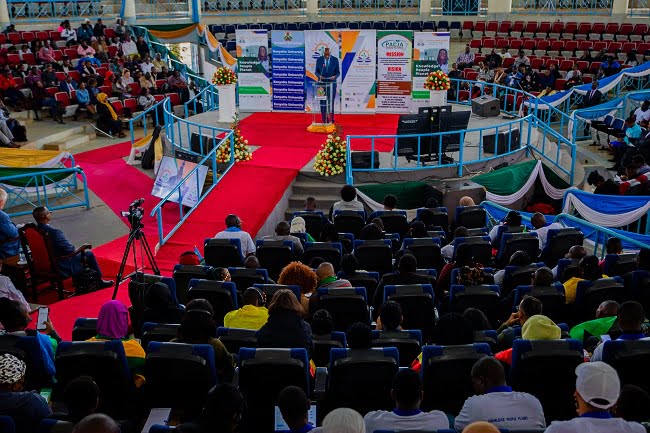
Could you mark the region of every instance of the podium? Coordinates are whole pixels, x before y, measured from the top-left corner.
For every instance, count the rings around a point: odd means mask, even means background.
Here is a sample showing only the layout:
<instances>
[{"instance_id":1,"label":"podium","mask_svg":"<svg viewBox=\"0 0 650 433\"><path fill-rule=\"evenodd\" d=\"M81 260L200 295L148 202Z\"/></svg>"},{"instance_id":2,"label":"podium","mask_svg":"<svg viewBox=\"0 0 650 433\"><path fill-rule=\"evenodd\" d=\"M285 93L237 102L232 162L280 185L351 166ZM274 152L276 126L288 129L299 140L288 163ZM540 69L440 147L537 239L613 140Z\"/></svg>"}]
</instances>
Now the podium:
<instances>
[{"instance_id":1,"label":"podium","mask_svg":"<svg viewBox=\"0 0 650 433\"><path fill-rule=\"evenodd\" d=\"M309 132L322 133L329 133L334 132L336 128L333 120L335 92L336 92L336 82L319 81L311 83L313 89L312 122L307 129Z\"/></svg>"}]
</instances>

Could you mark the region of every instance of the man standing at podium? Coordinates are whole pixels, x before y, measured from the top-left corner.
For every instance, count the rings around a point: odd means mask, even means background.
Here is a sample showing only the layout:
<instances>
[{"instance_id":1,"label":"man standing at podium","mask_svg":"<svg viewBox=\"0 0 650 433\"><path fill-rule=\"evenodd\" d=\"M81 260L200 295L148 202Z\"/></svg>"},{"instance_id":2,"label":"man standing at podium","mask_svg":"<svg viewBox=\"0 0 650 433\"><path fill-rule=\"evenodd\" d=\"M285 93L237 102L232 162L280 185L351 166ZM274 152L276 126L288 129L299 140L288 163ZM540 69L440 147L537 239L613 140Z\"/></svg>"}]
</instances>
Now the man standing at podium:
<instances>
[{"instance_id":1,"label":"man standing at podium","mask_svg":"<svg viewBox=\"0 0 650 433\"><path fill-rule=\"evenodd\" d=\"M322 118L322 123L334 123L334 102L336 94L336 81L340 74L339 63L339 59L330 55L330 49L326 47L322 56L317 59L315 71L320 83L332 83L330 84L325 84L325 86L327 100L321 100L320 102ZM329 103L329 114L327 109Z\"/></svg>"}]
</instances>

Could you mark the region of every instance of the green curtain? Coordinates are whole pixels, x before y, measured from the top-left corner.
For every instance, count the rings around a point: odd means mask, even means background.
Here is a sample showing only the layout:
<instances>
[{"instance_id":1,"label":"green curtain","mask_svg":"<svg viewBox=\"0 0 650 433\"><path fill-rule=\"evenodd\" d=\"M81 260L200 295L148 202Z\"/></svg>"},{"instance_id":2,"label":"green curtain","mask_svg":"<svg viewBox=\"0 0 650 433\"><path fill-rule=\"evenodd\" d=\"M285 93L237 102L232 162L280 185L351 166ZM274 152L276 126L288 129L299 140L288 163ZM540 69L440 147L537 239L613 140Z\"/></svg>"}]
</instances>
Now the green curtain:
<instances>
[{"instance_id":1,"label":"green curtain","mask_svg":"<svg viewBox=\"0 0 650 433\"><path fill-rule=\"evenodd\" d=\"M494 194L501 195L510 195L520 190L525 184L529 178L537 163L537 160L532 160L512 165L487 173L476 176L471 180L483 186L489 191Z\"/></svg>"},{"instance_id":2,"label":"green curtain","mask_svg":"<svg viewBox=\"0 0 650 433\"><path fill-rule=\"evenodd\" d=\"M414 209L425 205L425 191L427 188L427 184L423 182L398 182L394 183L371 185L365 185L359 186L356 188L377 202L382 203L385 196L389 194L393 194L399 198L398 209Z\"/></svg>"},{"instance_id":3,"label":"green curtain","mask_svg":"<svg viewBox=\"0 0 650 433\"><path fill-rule=\"evenodd\" d=\"M72 172L63 172L47 174L48 171L60 170L60 168L54 168L50 169L42 168L0 168L0 183L17 187L34 187L52 184L74 175ZM7 177L24 174L26 176L9 180L3 180ZM36 173L44 173L44 176L31 177Z\"/></svg>"}]
</instances>

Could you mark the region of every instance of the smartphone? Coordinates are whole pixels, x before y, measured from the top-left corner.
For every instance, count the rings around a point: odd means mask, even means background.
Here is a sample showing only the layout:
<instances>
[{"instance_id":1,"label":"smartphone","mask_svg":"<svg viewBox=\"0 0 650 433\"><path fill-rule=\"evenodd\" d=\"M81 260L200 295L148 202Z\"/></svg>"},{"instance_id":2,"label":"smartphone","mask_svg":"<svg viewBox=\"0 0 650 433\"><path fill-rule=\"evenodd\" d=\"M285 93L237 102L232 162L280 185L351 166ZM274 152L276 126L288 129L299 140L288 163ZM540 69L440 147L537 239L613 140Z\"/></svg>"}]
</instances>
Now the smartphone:
<instances>
[{"instance_id":1,"label":"smartphone","mask_svg":"<svg viewBox=\"0 0 650 433\"><path fill-rule=\"evenodd\" d=\"M40 392L39 394L46 400L49 405L51 397L52 390L49 388L43 388Z\"/></svg>"},{"instance_id":2,"label":"smartphone","mask_svg":"<svg viewBox=\"0 0 650 433\"><path fill-rule=\"evenodd\" d=\"M46 328L45 322L48 320L49 314L49 307L41 307L38 309L37 330L45 330Z\"/></svg>"}]
</instances>

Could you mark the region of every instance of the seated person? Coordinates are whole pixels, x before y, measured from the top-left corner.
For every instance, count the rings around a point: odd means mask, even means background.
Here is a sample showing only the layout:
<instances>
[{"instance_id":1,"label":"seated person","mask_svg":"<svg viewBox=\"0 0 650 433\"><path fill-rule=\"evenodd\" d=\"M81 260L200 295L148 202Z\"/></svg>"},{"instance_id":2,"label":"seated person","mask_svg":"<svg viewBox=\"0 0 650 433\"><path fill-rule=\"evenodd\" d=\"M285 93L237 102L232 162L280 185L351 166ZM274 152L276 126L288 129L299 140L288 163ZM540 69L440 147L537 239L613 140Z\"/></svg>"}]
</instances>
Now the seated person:
<instances>
[{"instance_id":1,"label":"seated person","mask_svg":"<svg viewBox=\"0 0 650 433\"><path fill-rule=\"evenodd\" d=\"M125 433L120 428L117 422L107 415L98 413L89 415L82 419L73 429L72 433Z\"/></svg>"},{"instance_id":2,"label":"seated person","mask_svg":"<svg viewBox=\"0 0 650 433\"><path fill-rule=\"evenodd\" d=\"M515 339L515 333L514 326L523 326L529 318L537 315L541 315L543 310L543 305L541 301L534 297L528 295L523 297L518 307L517 311L512 313L508 319L497 329L497 342L500 347L505 349L511 347L513 342Z\"/></svg>"},{"instance_id":3,"label":"seated person","mask_svg":"<svg viewBox=\"0 0 650 433\"><path fill-rule=\"evenodd\" d=\"M395 403L395 409L391 411L380 410L368 412L364 417L367 432L373 432L379 430L389 430L398 431L407 430L411 431L420 430L432 430L445 429L449 428L449 422L444 412L437 410L425 412L420 409L420 405L423 398L423 390L422 379L418 373L409 369L404 369L396 373L393 379L391 389L391 398Z\"/></svg>"},{"instance_id":4,"label":"seated person","mask_svg":"<svg viewBox=\"0 0 650 433\"><path fill-rule=\"evenodd\" d=\"M261 239L268 240L273 240L280 241L289 240L293 243L293 247L294 255L301 256L303 253L303 246L300 239L290 234L290 225L285 221L281 221L276 225L275 230L275 235L271 235L265 236Z\"/></svg>"},{"instance_id":5,"label":"seated person","mask_svg":"<svg viewBox=\"0 0 650 433\"><path fill-rule=\"evenodd\" d=\"M179 305L177 300L173 296L167 284L161 282L157 282L150 286L145 292L144 303L145 309L142 316L143 322L164 323L171 323L173 324L180 323L184 309Z\"/></svg>"},{"instance_id":6,"label":"seated person","mask_svg":"<svg viewBox=\"0 0 650 433\"><path fill-rule=\"evenodd\" d=\"M507 226L516 227L522 226L521 225L522 218L520 213L516 211L509 211L505 217L500 225L496 225L492 228L488 234L490 238L492 243L496 242L497 238L498 228L503 225ZM492 247L498 248L499 246L497 245Z\"/></svg>"},{"instance_id":7,"label":"seated person","mask_svg":"<svg viewBox=\"0 0 650 433\"><path fill-rule=\"evenodd\" d=\"M612 141L610 144L615 153L613 158L608 161L616 163L610 170L619 170L621 167L621 163L624 155L629 147L636 147L637 144L642 135L642 130L639 124L636 123L634 117L628 117L625 122L625 134L621 141Z\"/></svg>"},{"instance_id":8,"label":"seated person","mask_svg":"<svg viewBox=\"0 0 650 433\"><path fill-rule=\"evenodd\" d=\"M622 241L618 238L614 237L610 237L606 242L606 254L608 255L612 254L613 255L619 255L623 253ZM604 271L604 267L605 259L603 259L598 263Z\"/></svg>"},{"instance_id":9,"label":"seated person","mask_svg":"<svg viewBox=\"0 0 650 433\"><path fill-rule=\"evenodd\" d=\"M567 304L573 304L576 299L577 284L581 281L587 280L594 281L603 278L609 278L604 274L603 274L597 257L593 255L582 257L578 265L578 276L573 277L564 282L566 301Z\"/></svg>"},{"instance_id":10,"label":"seated person","mask_svg":"<svg viewBox=\"0 0 650 433\"><path fill-rule=\"evenodd\" d=\"M348 288L352 287L351 283L345 279L339 279L336 274L335 270L332 264L328 262L323 262L317 267L316 274L318 278L318 288L325 288L329 289L340 288Z\"/></svg>"},{"instance_id":11,"label":"seated person","mask_svg":"<svg viewBox=\"0 0 650 433\"><path fill-rule=\"evenodd\" d=\"M586 249L581 245L575 245L570 248L568 252L565 256L565 258L570 259L576 266L579 262L579 261L587 255ZM558 275L558 267L557 265L552 269L553 276L561 281L566 281L571 277L566 277L566 279L564 275Z\"/></svg>"},{"instance_id":12,"label":"seated person","mask_svg":"<svg viewBox=\"0 0 650 433\"><path fill-rule=\"evenodd\" d=\"M241 393L237 387L230 384L218 384L209 391L206 401L200 416L191 422L182 424L174 430L177 433L233 433L239 430L239 426L244 409L244 399Z\"/></svg>"},{"instance_id":13,"label":"seated person","mask_svg":"<svg viewBox=\"0 0 650 433\"><path fill-rule=\"evenodd\" d=\"M108 100L108 96L104 92L97 94L96 98L97 102L96 109L98 115L97 128L108 134L117 134L118 137L123 138L127 136L123 131L122 123L115 111ZM100 134L99 130L97 134Z\"/></svg>"},{"instance_id":14,"label":"seated person","mask_svg":"<svg viewBox=\"0 0 650 433\"><path fill-rule=\"evenodd\" d=\"M8 199L8 194L4 189L0 188L0 259L4 263L16 265L19 259L20 243L18 231L15 225L11 221L9 216L3 211Z\"/></svg>"},{"instance_id":15,"label":"seated person","mask_svg":"<svg viewBox=\"0 0 650 433\"><path fill-rule=\"evenodd\" d=\"M622 332L622 334L616 339L619 340L631 341L640 340L646 340L650 339L644 334L643 327L645 320L644 310L642 305L635 301L628 301L621 304L618 310L617 317L618 324ZM602 361L603 349L604 344L600 344L595 350L591 358L591 362Z\"/></svg>"},{"instance_id":16,"label":"seated person","mask_svg":"<svg viewBox=\"0 0 650 433\"><path fill-rule=\"evenodd\" d=\"M545 216L541 213L537 212L531 216L531 223L537 234L538 239L540 246L540 252L546 244L547 237L548 235L548 231L552 229L560 229L565 227L559 223L552 223L548 226Z\"/></svg>"},{"instance_id":17,"label":"seated person","mask_svg":"<svg viewBox=\"0 0 650 433\"><path fill-rule=\"evenodd\" d=\"M587 181L589 185L595 186L594 194L613 195L620 195L620 189L618 184L614 180L610 179L605 180L603 176L595 170L589 174Z\"/></svg>"},{"instance_id":18,"label":"seated person","mask_svg":"<svg viewBox=\"0 0 650 433\"><path fill-rule=\"evenodd\" d=\"M387 301L382 306L376 322L376 330L390 332L399 331L403 330L401 326L403 319L402 310L400 304L394 301Z\"/></svg>"},{"instance_id":19,"label":"seated person","mask_svg":"<svg viewBox=\"0 0 650 433\"><path fill-rule=\"evenodd\" d=\"M228 312L224 318L224 326L230 328L251 329L258 330L268 321L268 311L265 306L266 302L266 296L260 289L253 287L248 287L243 294L243 300L244 304L240 309Z\"/></svg>"},{"instance_id":20,"label":"seated person","mask_svg":"<svg viewBox=\"0 0 650 433\"><path fill-rule=\"evenodd\" d=\"M329 218L331 220L335 211L344 210L363 211L364 207L362 202L357 201L357 193L356 188L351 185L345 185L341 188L340 195L342 200L335 202L330 210Z\"/></svg>"},{"instance_id":21,"label":"seated person","mask_svg":"<svg viewBox=\"0 0 650 433\"><path fill-rule=\"evenodd\" d=\"M636 265L636 271L645 271L650 273L650 248L641 248L637 254ZM631 287L632 285L633 272L628 272L623 276L625 284L625 287Z\"/></svg>"},{"instance_id":22,"label":"seated person","mask_svg":"<svg viewBox=\"0 0 650 433\"><path fill-rule=\"evenodd\" d=\"M225 220L226 229L217 233L215 236L216 239L239 239L242 251L243 257L244 258L249 255L254 254L256 250L255 246L249 233L241 229L243 223L237 215L233 214L229 214Z\"/></svg>"},{"instance_id":23,"label":"seated person","mask_svg":"<svg viewBox=\"0 0 650 433\"><path fill-rule=\"evenodd\" d=\"M93 342L112 340L118 340L122 342L129 367L132 373L136 387L140 387L145 383L145 379L141 374L144 366L145 356L144 350L137 340L129 337L129 313L127 308L121 301L115 300L111 300L102 305L98 315L97 324L97 335L86 341Z\"/></svg>"},{"instance_id":24,"label":"seated person","mask_svg":"<svg viewBox=\"0 0 650 433\"><path fill-rule=\"evenodd\" d=\"M617 315L619 307L617 302L609 300L601 303L596 311L596 319L581 323L573 327L570 331L570 338L576 339L584 342L588 337L592 336L600 340L600 336L607 334L613 329L618 327Z\"/></svg>"},{"instance_id":25,"label":"seated person","mask_svg":"<svg viewBox=\"0 0 650 433\"><path fill-rule=\"evenodd\" d=\"M522 327L522 339L527 340L557 340L561 338L561 329L549 318L543 315L535 315L528 318ZM513 349L510 348L495 354L496 359L512 366L512 353Z\"/></svg>"},{"instance_id":26,"label":"seated person","mask_svg":"<svg viewBox=\"0 0 650 433\"><path fill-rule=\"evenodd\" d=\"M32 213L34 218L40 229L46 231L52 242L55 256L59 257L71 254L75 251L75 247L69 242L61 230L53 228L50 224L52 217L51 212L45 207L40 206L34 209ZM82 263L83 259L81 253L59 261L59 267L61 271L68 275L73 276L83 271ZM85 259L87 267L95 271L100 281L100 287L109 287L114 284L114 280L101 280L102 274L94 254L90 251L84 251Z\"/></svg>"},{"instance_id":27,"label":"seated person","mask_svg":"<svg viewBox=\"0 0 650 433\"><path fill-rule=\"evenodd\" d=\"M533 262L530 257L526 251L519 250L512 254L507 265L508 266L524 267L529 265ZM494 274L494 284L503 285L503 281L505 274L505 269L501 269ZM504 296L507 294L503 294Z\"/></svg>"},{"instance_id":28,"label":"seated person","mask_svg":"<svg viewBox=\"0 0 650 433\"><path fill-rule=\"evenodd\" d=\"M26 363L9 353L0 354L0 415L9 416L12 418L16 426L16 433L32 433L37 431L40 421L50 415L51 411L46 400L35 391L24 391L24 382L26 370Z\"/></svg>"},{"instance_id":29,"label":"seated person","mask_svg":"<svg viewBox=\"0 0 650 433\"><path fill-rule=\"evenodd\" d=\"M565 79L566 81L564 85L564 89L567 90L577 85L583 84L583 80L582 73L578 68L577 61L573 66L571 71L566 74Z\"/></svg>"},{"instance_id":30,"label":"seated person","mask_svg":"<svg viewBox=\"0 0 650 433\"><path fill-rule=\"evenodd\" d=\"M278 406L283 419L289 428L285 433L306 433L313 430L316 427L309 422L308 413L311 407L311 402L301 387L293 386L287 386L278 394Z\"/></svg>"},{"instance_id":31,"label":"seated person","mask_svg":"<svg viewBox=\"0 0 650 433\"><path fill-rule=\"evenodd\" d=\"M452 260L454 253L454 247L453 241L441 248L441 254L444 259L448 261ZM458 226L454 232L454 238L468 237L469 233L468 229L463 226Z\"/></svg>"},{"instance_id":32,"label":"seated person","mask_svg":"<svg viewBox=\"0 0 650 433\"><path fill-rule=\"evenodd\" d=\"M63 392L63 401L67 412L59 412L52 414L49 418L70 422L75 424L79 422L88 415L95 413L99 403L100 391L98 386L90 376L79 376L68 383Z\"/></svg>"},{"instance_id":33,"label":"seated person","mask_svg":"<svg viewBox=\"0 0 650 433\"><path fill-rule=\"evenodd\" d=\"M411 254L405 254L400 258L397 269L397 272L383 275L375 291L372 303L375 309L374 314L376 319L380 306L382 305L384 292L384 287L388 285L424 284L435 284L435 281L432 282L428 276L415 273L417 270L417 259Z\"/></svg>"},{"instance_id":34,"label":"seated person","mask_svg":"<svg viewBox=\"0 0 650 433\"><path fill-rule=\"evenodd\" d=\"M472 382L476 395L468 398L465 402L459 414L455 419L454 426L457 432L461 431L468 425L476 421L490 421L497 427L501 429L544 429L546 425L543 409L539 400L532 395L524 392L513 392L512 388L506 385L506 380L504 368L500 362L492 357L484 357L475 363L471 371Z\"/></svg>"},{"instance_id":35,"label":"seated person","mask_svg":"<svg viewBox=\"0 0 650 433\"><path fill-rule=\"evenodd\" d=\"M313 347L313 339L310 325L302 319L303 309L292 291L287 289L281 289L274 294L268 309L269 313L269 317L267 322L258 332L257 337L258 347L278 348L305 348L309 354Z\"/></svg>"}]
</instances>

